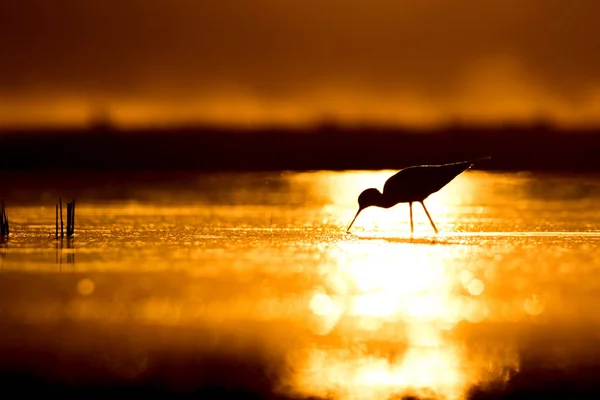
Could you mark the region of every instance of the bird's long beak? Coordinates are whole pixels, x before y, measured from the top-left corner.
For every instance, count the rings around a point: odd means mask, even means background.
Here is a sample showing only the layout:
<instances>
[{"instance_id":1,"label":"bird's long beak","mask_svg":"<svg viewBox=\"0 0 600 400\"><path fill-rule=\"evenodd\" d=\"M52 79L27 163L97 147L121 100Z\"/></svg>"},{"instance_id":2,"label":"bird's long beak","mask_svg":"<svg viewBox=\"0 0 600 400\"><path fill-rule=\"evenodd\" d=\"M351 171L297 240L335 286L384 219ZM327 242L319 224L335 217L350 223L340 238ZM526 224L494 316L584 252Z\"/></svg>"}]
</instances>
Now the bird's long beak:
<instances>
[{"instance_id":1,"label":"bird's long beak","mask_svg":"<svg viewBox=\"0 0 600 400\"><path fill-rule=\"evenodd\" d=\"M363 209L361 208L360 207L356 214L354 218L351 223L347 229L347 233L349 233L350 229L355 221L359 214Z\"/></svg>"}]
</instances>

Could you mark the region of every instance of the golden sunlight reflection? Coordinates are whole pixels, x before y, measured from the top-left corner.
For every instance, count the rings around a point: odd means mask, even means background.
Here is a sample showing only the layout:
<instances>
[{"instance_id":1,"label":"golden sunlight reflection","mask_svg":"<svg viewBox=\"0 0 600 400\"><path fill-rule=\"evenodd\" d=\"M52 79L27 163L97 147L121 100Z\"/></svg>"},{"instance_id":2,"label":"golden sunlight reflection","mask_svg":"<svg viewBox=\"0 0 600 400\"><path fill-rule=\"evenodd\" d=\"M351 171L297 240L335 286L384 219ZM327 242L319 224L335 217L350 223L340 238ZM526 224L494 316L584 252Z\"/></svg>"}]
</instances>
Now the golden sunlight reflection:
<instances>
[{"instance_id":1,"label":"golden sunlight reflection","mask_svg":"<svg viewBox=\"0 0 600 400\"><path fill-rule=\"evenodd\" d=\"M340 399L361 399L384 398L399 394L409 395L436 395L444 397L459 397L463 386L459 363L460 357L453 348L426 348L410 347L399 362L391 362L387 359L370 355L363 352L354 352L347 350L312 350L307 357L307 364L311 366L305 370L304 381L298 381L297 384L310 386L317 395L333 394Z\"/></svg>"},{"instance_id":2,"label":"golden sunlight reflection","mask_svg":"<svg viewBox=\"0 0 600 400\"><path fill-rule=\"evenodd\" d=\"M328 346L313 348L297 363L301 365L293 386L303 394L349 399L386 398L397 395L408 395L447 398L461 398L473 384L488 379L502 379L503 367L518 368L514 356L490 373L488 366L479 365L464 354L464 349L451 339L451 330L461 321L471 323L484 321L488 311L483 299L485 292L484 278L478 275L476 268L466 269L454 261L469 250L464 246L421 246L410 243L398 243L381 240L369 240L358 242L341 242L331 253L336 261L334 266L324 272L325 288L315 291L309 301L309 309L321 323L319 334L356 344L340 348ZM525 302L526 311L532 314L541 308L534 298Z\"/></svg>"},{"instance_id":3,"label":"golden sunlight reflection","mask_svg":"<svg viewBox=\"0 0 600 400\"><path fill-rule=\"evenodd\" d=\"M232 175L209 176L208 184L170 192L166 189L132 189L134 199L80 203L77 237L64 245L54 235L54 202L11 208L16 235L0 247L0 313L7 327L0 341L8 350L21 329L31 337L27 344L57 354L74 343L83 357L112 347L141 372L145 355L147 372L153 381L159 364L176 349L191 360L180 366L203 377L204 371L193 368L198 360L207 360L209 369L226 359L224 377L233 384L259 381L268 373L270 385L290 398L364 399L413 398L466 399L523 383L523 376L536 376L538 368L593 362L597 357L595 300L600 284L593 274L599 269L600 217L597 208L600 184L591 178L547 176L533 179L530 174L495 174L469 170L425 202L441 232L435 237L421 207L417 204L415 237L411 238L406 205L386 210L369 209L357 220L356 235L344 231L356 211L358 194L367 187L381 188L393 171L363 172L332 172ZM82 332L98 332L97 342L82 341ZM243 368L230 375L228 362ZM202 191L217 190L218 195L205 197Z\"/></svg>"}]
</instances>

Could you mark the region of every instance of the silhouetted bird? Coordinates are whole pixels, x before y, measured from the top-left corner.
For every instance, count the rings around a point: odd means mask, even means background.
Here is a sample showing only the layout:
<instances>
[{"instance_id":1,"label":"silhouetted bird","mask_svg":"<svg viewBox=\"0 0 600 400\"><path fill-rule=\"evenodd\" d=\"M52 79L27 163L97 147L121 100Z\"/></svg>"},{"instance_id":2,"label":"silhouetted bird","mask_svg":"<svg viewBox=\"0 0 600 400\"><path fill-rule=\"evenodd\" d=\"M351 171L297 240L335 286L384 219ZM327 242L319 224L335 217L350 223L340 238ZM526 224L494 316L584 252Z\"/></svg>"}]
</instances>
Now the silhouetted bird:
<instances>
[{"instance_id":1,"label":"silhouetted bird","mask_svg":"<svg viewBox=\"0 0 600 400\"><path fill-rule=\"evenodd\" d=\"M375 188L366 189L358 196L359 209L347 230L348 234L351 227L362 210L370 206L389 208L399 203L409 202L410 214L411 234L414 232L412 210L413 201L421 203L435 232L439 233L423 202L427 197L443 188L458 175L472 166L475 162L492 158L490 156L477 159L441 165L427 165L413 166L402 169L387 180L381 193Z\"/></svg>"}]
</instances>

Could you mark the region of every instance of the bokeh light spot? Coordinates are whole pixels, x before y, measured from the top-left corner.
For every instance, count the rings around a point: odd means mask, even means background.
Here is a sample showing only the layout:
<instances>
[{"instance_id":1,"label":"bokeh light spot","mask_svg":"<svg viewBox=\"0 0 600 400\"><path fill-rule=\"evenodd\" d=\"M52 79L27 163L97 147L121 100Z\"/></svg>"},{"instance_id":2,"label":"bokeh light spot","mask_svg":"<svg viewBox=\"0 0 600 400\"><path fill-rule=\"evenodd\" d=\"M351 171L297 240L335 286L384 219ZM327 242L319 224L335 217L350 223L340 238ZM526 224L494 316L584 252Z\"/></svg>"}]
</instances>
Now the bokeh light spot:
<instances>
[{"instance_id":1,"label":"bokeh light spot","mask_svg":"<svg viewBox=\"0 0 600 400\"><path fill-rule=\"evenodd\" d=\"M467 289L471 295L477 296L483 293L485 286L483 282L481 280L477 279L472 279L469 283Z\"/></svg>"},{"instance_id":2,"label":"bokeh light spot","mask_svg":"<svg viewBox=\"0 0 600 400\"><path fill-rule=\"evenodd\" d=\"M95 288L95 284L92 280L88 278L84 278L79 281L77 285L77 290L80 295L86 296L90 295L94 292Z\"/></svg>"}]
</instances>

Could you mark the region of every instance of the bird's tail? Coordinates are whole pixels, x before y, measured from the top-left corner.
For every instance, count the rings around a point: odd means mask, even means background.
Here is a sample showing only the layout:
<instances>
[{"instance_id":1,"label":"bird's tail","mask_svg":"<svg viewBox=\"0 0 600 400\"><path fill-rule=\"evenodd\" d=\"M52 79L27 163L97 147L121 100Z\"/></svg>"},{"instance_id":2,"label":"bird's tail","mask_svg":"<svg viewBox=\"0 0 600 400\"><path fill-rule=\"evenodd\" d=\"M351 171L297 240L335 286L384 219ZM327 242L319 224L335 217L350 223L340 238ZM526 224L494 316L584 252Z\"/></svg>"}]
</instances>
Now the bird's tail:
<instances>
[{"instance_id":1,"label":"bird's tail","mask_svg":"<svg viewBox=\"0 0 600 400\"><path fill-rule=\"evenodd\" d=\"M484 156L486 157L482 157L474 159L469 160L466 162L473 163L479 162L482 161L489 160L493 157L489 156Z\"/></svg>"}]
</instances>

